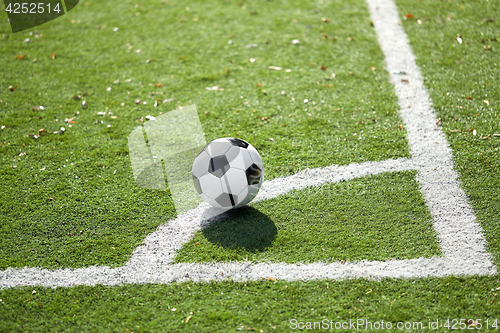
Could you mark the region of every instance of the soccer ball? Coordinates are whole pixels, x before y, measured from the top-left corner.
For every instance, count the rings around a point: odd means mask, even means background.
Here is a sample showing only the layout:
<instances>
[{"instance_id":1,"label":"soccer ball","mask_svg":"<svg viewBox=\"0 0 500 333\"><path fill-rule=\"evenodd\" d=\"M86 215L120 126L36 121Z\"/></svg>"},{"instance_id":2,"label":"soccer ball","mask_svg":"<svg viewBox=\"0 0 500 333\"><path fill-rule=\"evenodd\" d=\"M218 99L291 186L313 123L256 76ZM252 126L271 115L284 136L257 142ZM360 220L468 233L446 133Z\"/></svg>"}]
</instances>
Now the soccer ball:
<instances>
[{"instance_id":1,"label":"soccer ball","mask_svg":"<svg viewBox=\"0 0 500 333\"><path fill-rule=\"evenodd\" d=\"M264 170L262 160L256 149L246 141L235 138L220 138L209 143L199 154L195 159L193 164L192 171L194 186L201 197L207 202L216 208L229 209L243 206L250 202L257 194L263 182L264 174Z\"/></svg>"}]
</instances>

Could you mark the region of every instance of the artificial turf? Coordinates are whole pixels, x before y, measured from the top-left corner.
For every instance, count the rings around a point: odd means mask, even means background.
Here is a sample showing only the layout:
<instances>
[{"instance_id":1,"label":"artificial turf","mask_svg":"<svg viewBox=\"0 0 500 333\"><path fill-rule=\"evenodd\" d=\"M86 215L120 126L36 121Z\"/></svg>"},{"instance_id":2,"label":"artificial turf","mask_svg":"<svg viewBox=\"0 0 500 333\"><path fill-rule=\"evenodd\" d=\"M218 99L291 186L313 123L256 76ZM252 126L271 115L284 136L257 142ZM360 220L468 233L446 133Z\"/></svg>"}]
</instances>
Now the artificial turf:
<instances>
[{"instance_id":1,"label":"artificial turf","mask_svg":"<svg viewBox=\"0 0 500 333\"><path fill-rule=\"evenodd\" d=\"M299 190L231 212L225 219L213 222L207 227L197 233L177 254L175 262L261 261L294 263L301 262L318 262L405 259L440 255L440 251L432 225L432 219L421 194L418 184L414 178L416 172L397 172L365 177L348 181Z\"/></svg>"},{"instance_id":2,"label":"artificial turf","mask_svg":"<svg viewBox=\"0 0 500 333\"><path fill-rule=\"evenodd\" d=\"M422 279L385 279L378 281L360 279L339 281L271 281L267 280L244 283L235 283L231 281L206 283L175 283L168 285L137 285L55 288L26 287L0 291L0 331L11 332L38 331L63 332L214 332L286 332L295 331L293 318L300 322L320 322L326 319L334 322L355 322L359 319L373 322L391 322L394 331L415 332L430 331L429 322L438 320L439 332L450 331L444 327L449 318L449 327L457 318L456 331L461 331L460 320L470 329L479 329L478 323L485 324L481 329L489 333L498 331L491 326L500 317L499 294L500 280L490 277L471 277L467 278L447 277ZM415 329L395 330L398 322L409 322ZM392 331L371 329L361 326L351 330L357 332L369 332ZM411 322L422 323L423 329L419 329ZM329 331L316 329L303 331ZM486 330L486 319L490 326Z\"/></svg>"},{"instance_id":3,"label":"artificial turf","mask_svg":"<svg viewBox=\"0 0 500 333\"><path fill-rule=\"evenodd\" d=\"M410 156L404 131L397 112L397 100L383 68L383 59L363 1L352 2L338 1L317 4L306 1L254 3L242 4L236 1L171 3L119 1L98 2L84 1L66 15L33 30L12 34L5 18L0 24L1 77L0 125L6 127L1 130L0 151L2 179L0 195L0 211L4 218L1 227L0 268L31 266L54 268L124 264L144 237L176 214L168 192L139 189L135 184L128 156L127 135L150 115L155 116L184 105L196 104L207 140L233 136L247 140L259 150L266 166L266 180L307 168ZM224 91L205 90L217 86ZM64 126L65 134L54 134ZM268 67L279 66L281 71Z\"/></svg>"},{"instance_id":4,"label":"artificial turf","mask_svg":"<svg viewBox=\"0 0 500 333\"><path fill-rule=\"evenodd\" d=\"M440 319L441 331L448 331L442 327L447 319L462 318L473 323L479 319L492 321L500 318L500 309L497 295L500 289L500 275L493 276L460 278L456 277L416 279L385 279L381 281L369 281L362 279L342 281L312 281L306 282L268 281L244 283L227 282L202 284L187 283L166 285L127 285L115 287L96 286L92 287L59 288L55 289L34 287L6 289L0 291L0 331L18 332L31 331L123 331L193 331L202 332L246 330L252 328L258 331L290 331L289 320L295 318L301 321L319 321L325 318L342 321L361 318L388 321L423 321ZM411 45L417 57L417 61L424 75L426 86L429 90L435 110L441 119L441 125L453 150L455 165L464 189L483 229L487 240L487 247L494 257L494 262L500 265L500 223L498 219L500 215L500 200L498 188L500 187L499 167L499 137L492 136L499 133L499 101L498 71L500 24L500 10L498 1L430 1L396 0L400 13L402 25L409 36ZM18 165L19 161L17 157L15 164L11 160L22 152L21 147L28 152L37 152L31 145L33 141L29 141L24 137L26 129L34 131L43 126L55 131L60 125L51 118L56 115L59 120L72 115L80 105L69 99L73 94L82 93L87 90L91 92L88 98L94 98L91 107L93 112L102 110L95 105L107 107L101 103L111 103L114 99L107 99L103 89L108 84L115 90L110 73L115 73L121 68L128 75L135 78L135 95L128 100L131 104L134 98L141 97L156 88L147 86L162 78L147 80L152 74L161 72L160 66L154 71L146 65L145 61L152 56L142 53L136 54L138 59L137 63L123 62L115 66L110 55L114 52L110 44L119 39L119 35L111 35L113 21L107 20L105 11L86 12L93 6L113 6L119 9L134 4L130 3L107 2L100 5L94 3L85 7L84 2L63 18L39 28L39 32L43 31L44 36L34 42L41 41L48 36L52 36L51 42L35 50L40 60L42 55L47 59L44 76L33 70L33 79L29 79L26 69L29 64L20 65L22 60L13 60L12 57L35 45L21 43L28 35L12 35L8 33L6 22L1 23L3 38L0 43L1 50L6 56L2 57L1 75L1 106L0 119L7 127L0 133L3 145L1 152L6 154L2 159L2 179L8 179L8 185L1 184L2 188L0 205L3 216L7 221L2 224L10 227L2 230L2 251L6 251L5 246L6 232L17 237L27 232L29 227L15 226L18 230L18 235L12 232L12 221L6 218L16 212L21 216L25 205L36 200L37 196L25 196L23 180L31 180L36 176L23 169L22 175L14 173L7 178L9 165ZM89 161L95 161L95 156L101 156L101 162L107 167L109 162L119 164L116 160L116 155L108 156L114 146L108 142L110 137L116 138L109 134L110 129L88 121L87 130L89 135L85 137L88 146L96 148L101 155L89 155ZM60 77L52 72L53 68L58 73L68 67L58 67L57 62L51 62L50 53L54 48L67 49L69 54L76 44L72 56L76 59L89 59L88 54L93 53L94 57L88 62L73 62L80 71L73 73L75 81L62 82ZM32 105L46 103L47 97L41 98L46 92L56 101L55 106L64 105L63 109L45 109L50 120L43 124L32 118L28 106L24 110L22 106L27 101ZM41 136L53 145L43 144L43 150L47 149L53 154L60 152L55 161L59 169L70 156L61 156L69 144L61 145L62 136ZM29 254L13 263L2 262L2 267L28 264L49 267L53 266L43 262L45 256L52 256L51 251L43 250L42 254L37 255ZM6 83L6 78L18 80L17 84L33 82L30 90L24 93L39 99L29 102L26 94L20 97L5 89L12 83ZM302 13L292 18L298 21L312 13L306 9L313 5L321 10L322 6L340 6L337 2L322 1L323 3L287 3L288 7L303 8ZM127 17L116 15L116 23L123 19L136 19L152 14L149 9L154 9L159 13L160 8L145 5L131 10ZM159 193L134 189L137 198L156 212L163 199L159 197L157 205L150 203ZM239 6L236 2L227 2L238 9L240 22L247 18L265 14L263 10L256 9L260 13L251 15L248 9L257 3L246 1ZM107 40L107 47L97 40L86 39L84 34L103 33L103 30L114 38ZM156 109L150 108L153 99L147 99L149 103L141 107L144 113L131 108L129 116L138 118ZM115 184L120 183L132 187L131 176L123 176L113 181L108 188L115 188ZM182 74L177 75L172 82L186 90L197 81L183 83ZM161 44L153 42L160 37L152 36L141 41L141 37L136 38L137 44L149 42L157 50L161 49ZM103 199L113 194L96 183L92 188L96 195L100 193ZM166 26L155 19L143 21L144 26L151 25L150 31L155 32L154 27ZM367 13L364 5L361 1L346 2L341 6L358 6L361 13ZM59 184L63 190L70 180L55 176L50 181ZM381 159L389 157L383 149L380 156L375 149L369 159ZM57 194L60 201L70 193L60 194L51 186L44 187L44 192L50 191ZM110 122L114 125L128 114L124 110L117 119L104 118L106 122ZM136 231L142 235L130 237L138 242L148 233L147 228ZM140 25L129 23L130 28L146 36ZM193 18L190 13L186 13L187 19L178 14L175 21L182 20L186 23ZM252 49L241 48L240 53L249 58ZM27 165L42 168L35 159L26 161ZM226 124L211 122L214 132ZM58 239L49 235L44 238L50 245ZM126 254L114 258L112 262L124 262ZM113 180L110 176L115 168L111 167L107 171L108 183ZM77 260L65 263L65 266L80 266ZM81 34L77 36L71 32L74 26L80 29ZM184 94L179 93L181 104L188 104L189 100L183 99ZM338 19L348 23L349 18L338 14ZM93 113L86 116L90 119L102 120ZM272 163L271 154L265 154L266 163ZM406 20L402 17L407 13L411 13L414 17ZM161 58L147 64L159 66ZM57 34L73 37L60 39L54 38ZM227 90L220 92L205 92L210 93L225 94L229 88L220 85ZM351 43L346 43L346 48L354 47L355 38ZM259 149L270 149L263 144L271 145L266 140ZM94 26L105 24L108 27L100 30ZM207 119L216 112L216 109L210 109ZM33 206L34 211L46 205L38 204ZM59 245L63 254L68 255L68 250ZM457 34L462 35L462 44L458 44ZM207 100L213 99L212 105L216 105L216 99L206 95ZM352 30L361 29L363 25L353 25ZM5 260L5 254L13 255L9 252L3 252L0 260ZM264 127L272 124L272 117L269 123L257 124ZM228 122L232 118L228 117L216 118ZM130 239L120 235L125 243L130 243ZM359 99L359 92L354 91L353 98ZM315 18L327 17L322 11ZM116 103L108 106L112 108L121 102L116 98ZM336 7L335 13L339 13L344 7ZM116 143L116 147L125 147L122 137L122 144ZM87 20L78 18L79 14L87 16ZM94 169L93 162L87 162L89 168ZM339 46L330 40L329 47ZM207 82L206 86L218 84L218 82ZM82 111L82 116L78 123L85 123ZM95 179L99 173L95 172L90 173ZM244 80L244 76L240 75L234 79ZM310 33L312 29L305 28L304 33ZM387 131L387 136L399 132ZM105 135L106 140L96 134L99 128L99 135ZM50 232L48 228L42 227L41 231ZM22 247L22 241L19 237L17 244ZM391 91L388 98L395 100ZM370 36L374 38L373 32L368 29ZM109 264L110 260L106 259L101 262ZM122 161L127 168L124 154ZM311 25L327 25L319 22ZM38 81L39 90L32 89L36 86ZM202 117L205 109L199 109ZM290 35L290 39L301 38ZM251 87L255 86L257 82L251 82ZM382 150L385 144L376 148ZM128 49L124 44L123 53ZM85 70L91 78L86 78ZM61 110L71 110L68 114ZM344 158L338 162L348 162ZM118 239L114 234L110 239ZM61 57L53 60L64 59L60 52ZM167 216L173 212L165 211ZM245 33L241 38L248 38ZM142 86L137 83L142 79ZM111 224L115 229L118 224ZM81 257L76 250L76 257ZM339 37L337 41L345 42ZM208 47L203 44L200 49ZM180 74L182 68L177 66ZM139 124L135 122L130 128ZM136 11L142 14L135 16ZM16 67L17 72L11 75ZM407 330L417 332L423 330ZM280 15L282 19L288 16ZM352 56L358 56L353 51ZM377 73L382 69L377 67ZM375 125L381 125L380 120ZM120 197L120 192L114 198ZM367 22L366 16L362 21ZM75 24L70 23L74 18ZM100 67L103 62L107 65ZM283 164L275 163L278 167ZM68 199L69 204L74 201ZM245 62L240 65L244 68ZM47 161L52 162L47 156ZM366 52L360 49L360 53ZM34 112L38 116L44 116ZM257 132L263 131L259 128Z\"/></svg>"},{"instance_id":5,"label":"artificial turf","mask_svg":"<svg viewBox=\"0 0 500 333\"><path fill-rule=\"evenodd\" d=\"M407 33L416 56L416 60L424 76L424 83L429 90L433 105L447 139L453 151L455 167L466 193L486 236L488 251L494 256L496 263L500 264L500 87L500 2L483 0L458 2L426 1L421 2L398 0L397 4L402 18L402 23ZM414 17L406 20L402 17L409 13Z\"/></svg>"}]
</instances>

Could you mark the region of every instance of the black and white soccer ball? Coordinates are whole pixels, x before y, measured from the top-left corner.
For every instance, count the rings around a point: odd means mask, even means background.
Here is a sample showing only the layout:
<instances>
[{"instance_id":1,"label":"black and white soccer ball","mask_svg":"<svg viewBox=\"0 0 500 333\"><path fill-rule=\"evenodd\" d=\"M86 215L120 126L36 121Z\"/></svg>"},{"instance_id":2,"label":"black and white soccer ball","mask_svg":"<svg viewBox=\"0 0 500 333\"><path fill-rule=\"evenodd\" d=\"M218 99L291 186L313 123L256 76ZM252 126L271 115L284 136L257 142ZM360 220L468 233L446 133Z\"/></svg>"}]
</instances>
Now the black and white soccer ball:
<instances>
[{"instance_id":1,"label":"black and white soccer ball","mask_svg":"<svg viewBox=\"0 0 500 333\"><path fill-rule=\"evenodd\" d=\"M243 140L235 138L220 138L209 143L199 154L195 159L193 164L192 171L194 186L201 197L207 202L216 208L229 209L243 206L249 203L257 194L263 182L264 174L263 162L257 150L247 142Z\"/></svg>"}]
</instances>

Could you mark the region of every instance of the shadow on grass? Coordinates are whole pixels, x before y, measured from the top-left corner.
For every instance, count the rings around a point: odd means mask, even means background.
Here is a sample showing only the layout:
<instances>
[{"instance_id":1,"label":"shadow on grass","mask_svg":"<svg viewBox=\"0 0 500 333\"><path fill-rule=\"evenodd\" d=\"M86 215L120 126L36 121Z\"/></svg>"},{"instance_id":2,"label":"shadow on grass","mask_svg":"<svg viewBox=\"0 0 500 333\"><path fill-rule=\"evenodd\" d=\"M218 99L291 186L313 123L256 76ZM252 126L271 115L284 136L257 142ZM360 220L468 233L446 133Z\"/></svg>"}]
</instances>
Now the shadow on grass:
<instances>
[{"instance_id":1,"label":"shadow on grass","mask_svg":"<svg viewBox=\"0 0 500 333\"><path fill-rule=\"evenodd\" d=\"M235 210L231 210L225 213L222 219L213 221L202 230L203 236L210 242L222 247L236 249L241 248L247 251L254 252L261 251L270 246L277 235L277 228L270 218L256 209L251 207L245 206Z\"/></svg>"}]
</instances>

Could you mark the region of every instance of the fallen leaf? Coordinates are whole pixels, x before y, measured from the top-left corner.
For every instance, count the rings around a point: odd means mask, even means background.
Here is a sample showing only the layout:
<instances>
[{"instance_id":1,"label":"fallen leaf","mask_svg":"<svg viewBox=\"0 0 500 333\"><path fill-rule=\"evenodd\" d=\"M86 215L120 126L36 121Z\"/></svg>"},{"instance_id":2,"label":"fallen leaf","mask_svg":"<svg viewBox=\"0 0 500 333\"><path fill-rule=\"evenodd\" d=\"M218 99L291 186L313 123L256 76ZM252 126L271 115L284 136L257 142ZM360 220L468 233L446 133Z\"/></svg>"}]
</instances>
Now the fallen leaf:
<instances>
[{"instance_id":1,"label":"fallen leaf","mask_svg":"<svg viewBox=\"0 0 500 333\"><path fill-rule=\"evenodd\" d=\"M188 316L185 320L186 323L190 320L192 316Z\"/></svg>"},{"instance_id":2,"label":"fallen leaf","mask_svg":"<svg viewBox=\"0 0 500 333\"><path fill-rule=\"evenodd\" d=\"M44 129L39 129L38 132L38 136L41 136L42 133L49 133Z\"/></svg>"},{"instance_id":3,"label":"fallen leaf","mask_svg":"<svg viewBox=\"0 0 500 333\"><path fill-rule=\"evenodd\" d=\"M482 139L484 140L489 138L491 136L489 135L485 135L487 136L483 136Z\"/></svg>"},{"instance_id":4,"label":"fallen leaf","mask_svg":"<svg viewBox=\"0 0 500 333\"><path fill-rule=\"evenodd\" d=\"M414 18L414 15L410 13L406 13L408 14L405 14L404 18L407 19Z\"/></svg>"},{"instance_id":5,"label":"fallen leaf","mask_svg":"<svg viewBox=\"0 0 500 333\"><path fill-rule=\"evenodd\" d=\"M324 66L321 66L320 68L321 70L325 70L328 68Z\"/></svg>"},{"instance_id":6,"label":"fallen leaf","mask_svg":"<svg viewBox=\"0 0 500 333\"><path fill-rule=\"evenodd\" d=\"M163 84L158 83L154 85L156 86L154 87L163 87Z\"/></svg>"},{"instance_id":7,"label":"fallen leaf","mask_svg":"<svg viewBox=\"0 0 500 333\"><path fill-rule=\"evenodd\" d=\"M326 23L330 22L329 21L327 18L323 17L322 16L322 21Z\"/></svg>"},{"instance_id":8,"label":"fallen leaf","mask_svg":"<svg viewBox=\"0 0 500 333\"><path fill-rule=\"evenodd\" d=\"M408 85L409 81L410 80L402 79L401 79L402 84L403 83L407 83Z\"/></svg>"},{"instance_id":9,"label":"fallen leaf","mask_svg":"<svg viewBox=\"0 0 500 333\"><path fill-rule=\"evenodd\" d=\"M80 100L81 99L81 95L74 95L72 98L75 100Z\"/></svg>"},{"instance_id":10,"label":"fallen leaf","mask_svg":"<svg viewBox=\"0 0 500 333\"><path fill-rule=\"evenodd\" d=\"M402 127L402 125L398 125L398 129L400 130L404 129Z\"/></svg>"},{"instance_id":11,"label":"fallen leaf","mask_svg":"<svg viewBox=\"0 0 500 333\"><path fill-rule=\"evenodd\" d=\"M42 106L36 106L32 108L33 111L44 110L44 107Z\"/></svg>"},{"instance_id":12,"label":"fallen leaf","mask_svg":"<svg viewBox=\"0 0 500 333\"><path fill-rule=\"evenodd\" d=\"M37 62L37 58L34 58L33 61L33 63Z\"/></svg>"},{"instance_id":13,"label":"fallen leaf","mask_svg":"<svg viewBox=\"0 0 500 333\"><path fill-rule=\"evenodd\" d=\"M9 90L12 91L16 90L17 88L17 86L9 86Z\"/></svg>"},{"instance_id":14,"label":"fallen leaf","mask_svg":"<svg viewBox=\"0 0 500 333\"><path fill-rule=\"evenodd\" d=\"M51 55L52 59L56 59L57 54L55 53L51 53Z\"/></svg>"},{"instance_id":15,"label":"fallen leaf","mask_svg":"<svg viewBox=\"0 0 500 333\"><path fill-rule=\"evenodd\" d=\"M141 102L139 99L136 99L135 102L135 104L139 105Z\"/></svg>"},{"instance_id":16,"label":"fallen leaf","mask_svg":"<svg viewBox=\"0 0 500 333\"><path fill-rule=\"evenodd\" d=\"M377 69L374 67L370 67L371 70L374 71Z\"/></svg>"},{"instance_id":17,"label":"fallen leaf","mask_svg":"<svg viewBox=\"0 0 500 333\"><path fill-rule=\"evenodd\" d=\"M27 58L26 57L25 55L24 55L18 55L14 58L20 60Z\"/></svg>"},{"instance_id":18,"label":"fallen leaf","mask_svg":"<svg viewBox=\"0 0 500 333\"><path fill-rule=\"evenodd\" d=\"M352 37L348 37L348 41L354 41L354 38Z\"/></svg>"},{"instance_id":19,"label":"fallen leaf","mask_svg":"<svg viewBox=\"0 0 500 333\"><path fill-rule=\"evenodd\" d=\"M467 96L467 100L471 100L473 98L469 96L468 98Z\"/></svg>"},{"instance_id":20,"label":"fallen leaf","mask_svg":"<svg viewBox=\"0 0 500 333\"><path fill-rule=\"evenodd\" d=\"M328 35L325 34L323 37L323 39L327 40L328 39Z\"/></svg>"}]
</instances>

